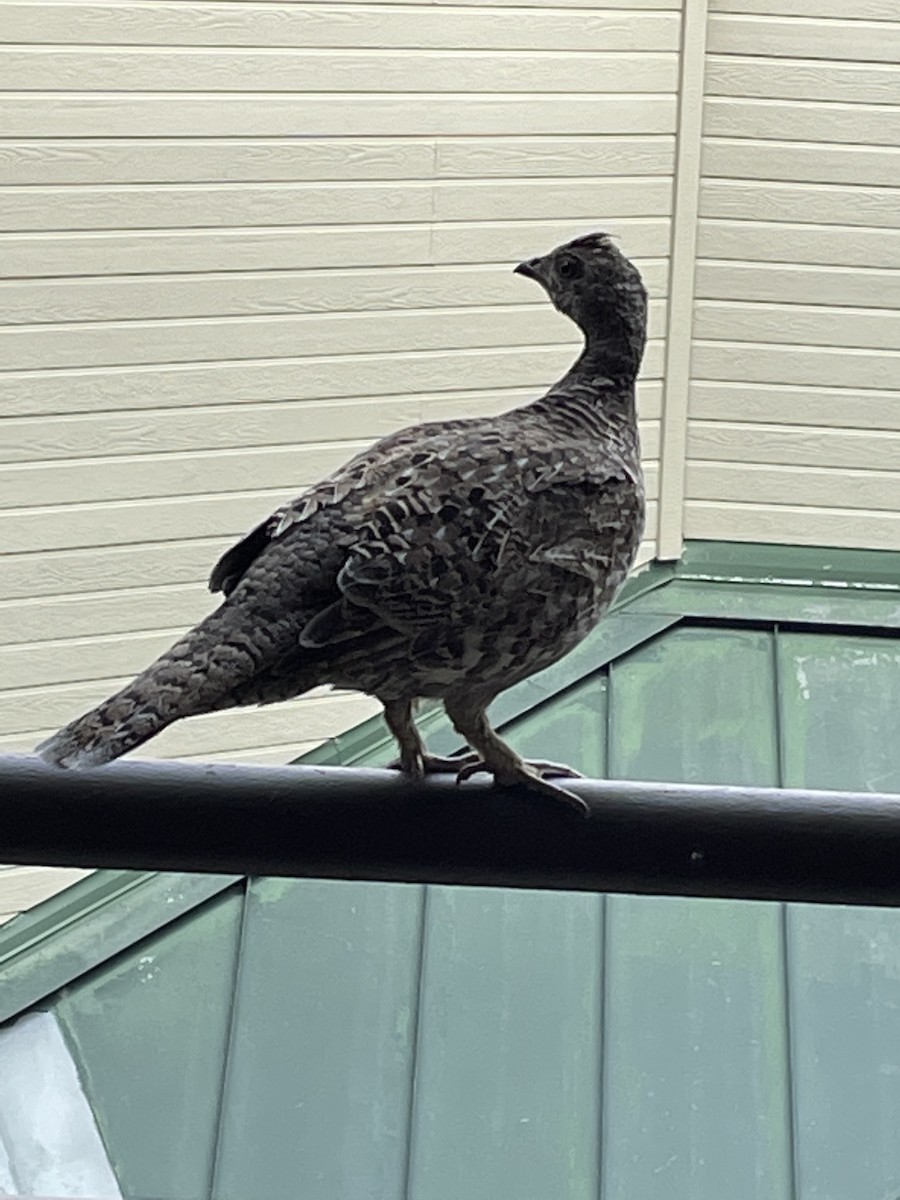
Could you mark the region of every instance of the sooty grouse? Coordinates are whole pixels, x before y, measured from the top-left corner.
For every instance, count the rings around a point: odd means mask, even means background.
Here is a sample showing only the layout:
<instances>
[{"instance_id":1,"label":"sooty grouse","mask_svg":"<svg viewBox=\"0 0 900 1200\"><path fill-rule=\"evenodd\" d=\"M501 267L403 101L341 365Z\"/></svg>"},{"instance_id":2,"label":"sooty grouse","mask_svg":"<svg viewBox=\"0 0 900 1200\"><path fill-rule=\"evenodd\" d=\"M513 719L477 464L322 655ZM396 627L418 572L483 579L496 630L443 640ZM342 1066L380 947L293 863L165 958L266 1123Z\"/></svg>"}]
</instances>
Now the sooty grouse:
<instances>
[{"instance_id":1,"label":"sooty grouse","mask_svg":"<svg viewBox=\"0 0 900 1200\"><path fill-rule=\"evenodd\" d=\"M593 628L627 575L643 532L644 498L635 407L635 383L645 343L647 302L640 274L604 234L593 234L522 263L515 270L541 284L556 308L577 323L585 338L584 350L567 374L537 401L495 417L441 421L417 425L388 436L272 515L223 556L212 572L210 589L224 593L224 602L124 689L37 747L44 760L63 767L90 767L107 762L141 744L178 719L205 712L290 698L325 683L377 696L400 749L399 768L412 777L431 771L490 771L499 785L520 782L583 806L581 800L544 780L577 773L550 763L525 763L492 729L485 711L497 693L563 657ZM416 699L441 698L452 723L475 753L452 761L428 755L412 719Z\"/></svg>"}]
</instances>

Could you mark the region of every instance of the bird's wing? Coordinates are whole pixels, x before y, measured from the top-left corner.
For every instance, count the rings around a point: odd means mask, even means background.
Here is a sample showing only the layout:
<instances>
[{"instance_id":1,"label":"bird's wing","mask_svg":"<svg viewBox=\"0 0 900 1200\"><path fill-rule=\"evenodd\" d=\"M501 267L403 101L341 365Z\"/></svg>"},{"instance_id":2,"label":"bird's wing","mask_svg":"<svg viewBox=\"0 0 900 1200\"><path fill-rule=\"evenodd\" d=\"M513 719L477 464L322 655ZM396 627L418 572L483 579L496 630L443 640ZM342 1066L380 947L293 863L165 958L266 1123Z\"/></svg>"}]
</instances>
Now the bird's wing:
<instances>
[{"instance_id":1,"label":"bird's wing","mask_svg":"<svg viewBox=\"0 0 900 1200\"><path fill-rule=\"evenodd\" d=\"M383 439L290 503L281 507L220 559L212 573L209 588L230 594L259 557L282 546L287 552L293 539L339 509L344 530L353 529L334 579L333 597L305 625L299 638L303 647L321 647L363 636L382 626L414 636L447 617L464 622L467 604L476 605L500 571L507 570L514 546L530 550L532 560L594 577L601 568L592 564L589 546L596 532L583 513L596 510L598 492L613 513L626 475L575 443L536 448L494 423L466 420L411 427Z\"/></svg>"},{"instance_id":2,"label":"bird's wing","mask_svg":"<svg viewBox=\"0 0 900 1200\"><path fill-rule=\"evenodd\" d=\"M604 564L591 551L599 530L593 517L601 510L620 511L619 496L632 485L627 472L606 466L576 446L544 452L517 448L494 429L470 441L438 439L418 445L418 466L393 475L366 495L362 522L336 580L340 596L305 625L300 643L316 648L370 633L374 622L413 636L449 619L460 626L488 600L502 574L538 562L598 579ZM598 507L597 492L605 498Z\"/></svg>"},{"instance_id":3,"label":"bird's wing","mask_svg":"<svg viewBox=\"0 0 900 1200\"><path fill-rule=\"evenodd\" d=\"M544 529L530 555L531 561L552 566L587 578L596 586L602 586L623 538L636 544L643 532L643 479L636 459L632 465L627 456L607 457L575 444L533 457L526 486L544 516Z\"/></svg>"},{"instance_id":4,"label":"bird's wing","mask_svg":"<svg viewBox=\"0 0 900 1200\"><path fill-rule=\"evenodd\" d=\"M405 468L419 470L426 464L415 448L427 427L415 426L393 433L352 458L331 475L279 508L222 555L213 567L209 580L209 590L229 596L263 551L289 534L322 510L339 505L354 492L367 491L383 485L396 475L403 476ZM463 422L445 422L443 428L449 429Z\"/></svg>"}]
</instances>

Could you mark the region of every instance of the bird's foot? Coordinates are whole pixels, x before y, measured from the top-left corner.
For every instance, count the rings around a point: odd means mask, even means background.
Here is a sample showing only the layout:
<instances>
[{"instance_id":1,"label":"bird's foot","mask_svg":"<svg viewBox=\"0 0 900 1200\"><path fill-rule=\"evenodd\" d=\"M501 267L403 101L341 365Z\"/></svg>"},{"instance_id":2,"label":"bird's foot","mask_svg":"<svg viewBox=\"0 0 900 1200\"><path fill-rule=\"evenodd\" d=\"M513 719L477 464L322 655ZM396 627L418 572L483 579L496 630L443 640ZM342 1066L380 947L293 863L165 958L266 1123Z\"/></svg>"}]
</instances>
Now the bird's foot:
<instances>
[{"instance_id":1,"label":"bird's foot","mask_svg":"<svg viewBox=\"0 0 900 1200\"><path fill-rule=\"evenodd\" d=\"M398 770L410 777L418 779L430 774L455 774L471 765L480 763L479 757L474 752L462 755L452 756L440 756L428 754L417 755L408 759L400 758L394 760L387 765L387 769Z\"/></svg>"},{"instance_id":2,"label":"bird's foot","mask_svg":"<svg viewBox=\"0 0 900 1200\"><path fill-rule=\"evenodd\" d=\"M590 815L589 805L575 793L547 781L556 778L584 778L579 772L565 765L541 760L521 760L517 763L504 763L502 767L490 765L472 754L457 773L457 784L483 771L492 774L497 785L503 787L521 785L554 799L563 801L574 807L584 818Z\"/></svg>"}]
</instances>

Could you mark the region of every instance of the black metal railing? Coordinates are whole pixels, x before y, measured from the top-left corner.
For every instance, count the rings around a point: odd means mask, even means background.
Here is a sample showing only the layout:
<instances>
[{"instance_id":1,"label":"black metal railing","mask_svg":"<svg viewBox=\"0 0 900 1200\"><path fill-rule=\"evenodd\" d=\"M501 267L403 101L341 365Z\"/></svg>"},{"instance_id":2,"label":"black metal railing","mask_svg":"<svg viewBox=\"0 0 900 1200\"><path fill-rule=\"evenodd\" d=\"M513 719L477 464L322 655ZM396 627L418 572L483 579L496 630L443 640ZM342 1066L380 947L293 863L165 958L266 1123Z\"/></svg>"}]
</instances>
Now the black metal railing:
<instances>
[{"instance_id":1,"label":"black metal railing","mask_svg":"<svg viewBox=\"0 0 900 1200\"><path fill-rule=\"evenodd\" d=\"M308 767L211 766L170 762L122 762L89 772L62 771L29 757L0 757L0 861L26 864L175 870L682 895L900 905L900 795L585 780L565 782L591 807L587 821L566 804L524 791L471 781L459 787L448 777L413 784L386 770Z\"/></svg>"}]
</instances>

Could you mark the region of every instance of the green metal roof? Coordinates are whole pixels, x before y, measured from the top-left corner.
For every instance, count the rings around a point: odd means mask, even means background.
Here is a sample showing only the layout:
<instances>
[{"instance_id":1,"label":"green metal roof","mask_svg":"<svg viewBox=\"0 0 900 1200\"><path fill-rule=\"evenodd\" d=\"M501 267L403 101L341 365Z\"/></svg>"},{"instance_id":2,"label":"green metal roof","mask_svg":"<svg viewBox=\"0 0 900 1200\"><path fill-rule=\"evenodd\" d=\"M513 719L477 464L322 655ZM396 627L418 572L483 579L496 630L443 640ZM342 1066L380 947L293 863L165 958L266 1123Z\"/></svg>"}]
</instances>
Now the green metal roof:
<instances>
[{"instance_id":1,"label":"green metal roof","mask_svg":"<svg viewBox=\"0 0 900 1200\"><path fill-rule=\"evenodd\" d=\"M885 1200L900 1187L900 913L884 910L437 887L103 872L10 924L0 937L0 1018L11 1018L31 1005L55 1011L72 1048L124 1196L183 1200L744 1200ZM592 776L900 791L900 555L692 546L679 567L645 571L598 633L565 662L509 692L497 705L511 740L524 752L566 759ZM370 722L315 753L315 762L378 762L389 750L380 722ZM455 745L438 713L425 717L433 745Z\"/></svg>"}]
</instances>

